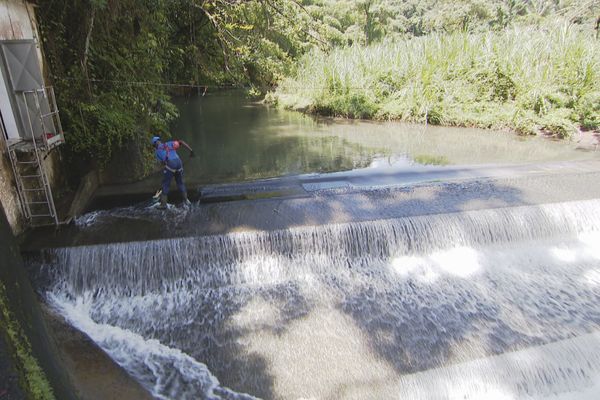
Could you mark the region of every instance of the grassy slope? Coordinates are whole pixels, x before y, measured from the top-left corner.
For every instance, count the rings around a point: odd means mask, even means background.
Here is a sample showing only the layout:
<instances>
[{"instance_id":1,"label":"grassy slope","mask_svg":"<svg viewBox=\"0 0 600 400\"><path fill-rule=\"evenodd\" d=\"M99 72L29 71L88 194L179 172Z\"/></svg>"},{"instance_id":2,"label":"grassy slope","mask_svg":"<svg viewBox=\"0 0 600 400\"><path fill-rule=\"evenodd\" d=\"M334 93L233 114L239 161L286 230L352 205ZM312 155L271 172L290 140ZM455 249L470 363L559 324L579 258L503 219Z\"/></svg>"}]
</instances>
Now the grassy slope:
<instances>
[{"instance_id":1,"label":"grassy slope","mask_svg":"<svg viewBox=\"0 0 600 400\"><path fill-rule=\"evenodd\" d=\"M541 130L564 137L580 129L598 129L600 125L600 40L596 40L591 29L557 23L546 27L513 28L502 32L438 34L366 47L357 46L335 50L328 54L317 51L306 55L300 62L295 75L284 80L270 99L287 108L351 118L394 119L445 125L472 126L491 128L512 128L521 133L534 133Z\"/></svg>"}]
</instances>

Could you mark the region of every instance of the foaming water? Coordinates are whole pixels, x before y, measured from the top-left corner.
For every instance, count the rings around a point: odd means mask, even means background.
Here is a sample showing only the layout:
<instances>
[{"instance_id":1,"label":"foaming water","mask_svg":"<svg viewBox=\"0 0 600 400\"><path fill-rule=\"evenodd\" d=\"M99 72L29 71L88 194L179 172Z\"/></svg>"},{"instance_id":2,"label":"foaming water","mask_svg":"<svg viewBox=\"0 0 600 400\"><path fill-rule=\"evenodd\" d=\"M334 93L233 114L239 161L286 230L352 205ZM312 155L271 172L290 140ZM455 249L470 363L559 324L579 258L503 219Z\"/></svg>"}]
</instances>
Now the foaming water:
<instances>
[{"instance_id":1,"label":"foaming water","mask_svg":"<svg viewBox=\"0 0 600 400\"><path fill-rule=\"evenodd\" d=\"M363 388L353 393L349 398L363 398L372 397L374 389L381 398L439 399L437 398L462 399L508 400L523 398L588 400L597 399L600 392L600 333L592 333L575 338L514 352L403 376L396 382L369 388L367 393ZM519 385L506 385L517 381Z\"/></svg>"},{"instance_id":2,"label":"foaming water","mask_svg":"<svg viewBox=\"0 0 600 400\"><path fill-rule=\"evenodd\" d=\"M569 398L574 395L599 396L600 358L600 200L584 201L282 230L57 249L49 253L52 282L47 299L77 327L87 333L159 398L230 398L238 395L223 386L263 398L347 398L466 399Z\"/></svg>"},{"instance_id":3,"label":"foaming water","mask_svg":"<svg viewBox=\"0 0 600 400\"><path fill-rule=\"evenodd\" d=\"M298 228L265 232L244 232L213 236L170 239L57 249L50 252L58 261L54 270L73 292L77 293L88 290L123 291L128 295L157 291L180 290L183 283L203 287L284 281L301 269L330 268L331 262L342 267L358 265L369 266L374 260L383 261L399 256L427 254L440 249L520 241L576 234L600 227L599 200L484 210L376 221ZM293 263L293 268L281 268L280 263Z\"/></svg>"},{"instance_id":4,"label":"foaming water","mask_svg":"<svg viewBox=\"0 0 600 400\"><path fill-rule=\"evenodd\" d=\"M73 301L68 300L58 294L50 293L48 298L49 302L57 308L74 327L86 333L98 344L118 363L139 380L142 385L149 389L157 399L196 399L200 397L208 399L230 399L251 400L255 397L236 393L220 386L218 381L210 372L204 364L200 363L179 350L168 347L153 339L146 340L140 335L116 326L96 323L90 317L90 308L93 302L88 296L82 296Z\"/></svg>"}]
</instances>

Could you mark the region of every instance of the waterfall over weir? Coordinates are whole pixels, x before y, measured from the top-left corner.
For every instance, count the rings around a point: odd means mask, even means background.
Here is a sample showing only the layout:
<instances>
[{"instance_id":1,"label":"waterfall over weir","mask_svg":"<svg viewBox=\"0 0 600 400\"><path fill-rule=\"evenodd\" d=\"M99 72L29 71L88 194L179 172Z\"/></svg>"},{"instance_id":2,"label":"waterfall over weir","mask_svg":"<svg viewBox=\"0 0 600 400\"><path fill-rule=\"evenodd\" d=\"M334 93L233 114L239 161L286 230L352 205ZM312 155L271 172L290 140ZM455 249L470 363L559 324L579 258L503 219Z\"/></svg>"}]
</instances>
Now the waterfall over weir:
<instances>
[{"instance_id":1,"label":"waterfall over weir","mask_svg":"<svg viewBox=\"0 0 600 400\"><path fill-rule=\"evenodd\" d=\"M71 323L88 334L158 398L187 399L207 398L332 399L542 399L600 399L600 200L585 201L466 212L282 230L55 249L47 252L44 270L51 278L46 297Z\"/></svg>"}]
</instances>

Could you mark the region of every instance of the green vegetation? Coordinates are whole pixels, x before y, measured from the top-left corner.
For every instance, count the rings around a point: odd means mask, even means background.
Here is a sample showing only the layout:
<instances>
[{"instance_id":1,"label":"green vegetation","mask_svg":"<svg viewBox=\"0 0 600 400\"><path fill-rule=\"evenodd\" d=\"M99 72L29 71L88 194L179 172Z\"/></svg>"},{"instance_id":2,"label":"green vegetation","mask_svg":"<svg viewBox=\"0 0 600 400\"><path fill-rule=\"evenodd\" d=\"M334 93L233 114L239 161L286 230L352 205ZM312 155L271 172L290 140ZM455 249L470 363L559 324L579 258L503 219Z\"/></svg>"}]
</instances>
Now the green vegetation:
<instances>
[{"instance_id":1,"label":"green vegetation","mask_svg":"<svg viewBox=\"0 0 600 400\"><path fill-rule=\"evenodd\" d=\"M423 154L419 155L417 155L413 157L414 161L419 164L426 165L447 165L450 163L448 159L444 156L438 156Z\"/></svg>"},{"instance_id":2,"label":"green vegetation","mask_svg":"<svg viewBox=\"0 0 600 400\"><path fill-rule=\"evenodd\" d=\"M256 96L278 87L267 99L295 109L354 118L400 119L438 124L510 127L524 134L542 130L565 137L577 129L599 129L599 42L593 28L600 9L597 0L216 0L40 0L36 13L42 30L43 48L56 91L65 131L70 135L67 145L75 171L82 175L89 164L101 168L111 160L116 149L136 144L144 149L150 134L165 131L178 114L169 96L233 86L249 88L249 95Z\"/></svg>"},{"instance_id":3,"label":"green vegetation","mask_svg":"<svg viewBox=\"0 0 600 400\"><path fill-rule=\"evenodd\" d=\"M54 399L53 391L43 371L32 354L31 346L19 323L14 317L10 311L4 285L0 281L0 334L5 336L14 353L21 378L22 388L27 391L28 399L39 400L50 400Z\"/></svg>"},{"instance_id":4,"label":"green vegetation","mask_svg":"<svg viewBox=\"0 0 600 400\"><path fill-rule=\"evenodd\" d=\"M284 75L292 60L318 41L308 28L310 17L294 1L272 0L239 2L223 0L56 0L39 2L37 14L42 32L43 48L51 73L50 80L55 87L64 128L68 135L67 145L72 162L81 166L78 173L86 173L82 169L91 164L101 167L110 161L115 150L133 142L146 146L153 133L167 130L170 122L177 116L177 110L170 101L170 94L185 94L204 90L195 86L211 85L211 90L220 87L255 85L259 88L271 86Z\"/></svg>"},{"instance_id":5,"label":"green vegetation","mask_svg":"<svg viewBox=\"0 0 600 400\"><path fill-rule=\"evenodd\" d=\"M522 133L532 133L540 129L562 137L568 136L580 126L587 129L598 129L600 122L600 41L596 41L590 33L572 26L559 24L555 26L514 28L498 32L433 34L422 37L383 43L366 47L359 45L338 49L328 53L314 51L304 57L293 77L284 80L273 97L285 107L319 113L354 118L399 119L408 121L447 125L474 126L489 128L513 128Z\"/></svg>"},{"instance_id":6,"label":"green vegetation","mask_svg":"<svg viewBox=\"0 0 600 400\"><path fill-rule=\"evenodd\" d=\"M310 14L321 22L320 34L335 47L360 44L367 45L387 40L403 39L437 33L498 31L516 25L540 25L558 17L575 24L591 24L596 17L600 7L596 0L304 0L303 3Z\"/></svg>"},{"instance_id":7,"label":"green vegetation","mask_svg":"<svg viewBox=\"0 0 600 400\"><path fill-rule=\"evenodd\" d=\"M511 128L522 134L544 132L561 137L569 136L580 128L590 130L600 128L600 42L594 29L594 19L600 11L600 3L584 0L563 1L529 0L482 1L474 0L447 1L443 0L411 1L390 0L330 1L322 0L311 5L315 16L322 16L330 42L335 46L332 50L313 49L302 57L294 70L267 99L288 108L315 113L352 118L394 119L424 123L492 128Z\"/></svg>"}]
</instances>

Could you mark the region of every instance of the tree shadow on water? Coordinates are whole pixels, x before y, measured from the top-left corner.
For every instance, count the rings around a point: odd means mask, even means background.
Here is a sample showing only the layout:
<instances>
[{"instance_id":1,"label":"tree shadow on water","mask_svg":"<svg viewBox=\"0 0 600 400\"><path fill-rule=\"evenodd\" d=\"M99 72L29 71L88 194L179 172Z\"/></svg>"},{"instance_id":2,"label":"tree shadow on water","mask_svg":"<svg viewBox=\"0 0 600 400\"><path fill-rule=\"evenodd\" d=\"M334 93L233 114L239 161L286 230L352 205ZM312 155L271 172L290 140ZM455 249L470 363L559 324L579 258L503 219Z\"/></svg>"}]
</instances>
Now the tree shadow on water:
<instances>
[{"instance_id":1,"label":"tree shadow on water","mask_svg":"<svg viewBox=\"0 0 600 400\"><path fill-rule=\"evenodd\" d=\"M259 350L269 343L261 343L261 335L277 336L284 333L287 325L306 316L312 307L302 295L299 286L286 283L273 286L262 287L234 286L199 291L195 296L193 304L186 305L184 309L176 310L175 324L165 324L164 329L155 330L149 334L171 346L180 349L206 365L222 386L240 393L245 393L264 399L276 399L281 397L274 391L274 378L270 362Z\"/></svg>"},{"instance_id":2,"label":"tree shadow on water","mask_svg":"<svg viewBox=\"0 0 600 400\"><path fill-rule=\"evenodd\" d=\"M341 285L325 290L340 290L342 299L338 306L343 313L350 316L368 339L370 347L393 367L400 374L416 372L442 365L457 355L453 353L453 347L467 337L478 332L479 326L491 324L498 319L498 306L491 301L486 301L486 293L475 295L467 288L453 289L453 293L458 293L455 298L447 299L443 287L438 291L432 291L430 286L410 279L399 279L391 282L374 280L358 289L349 282L347 286ZM424 199L402 199L402 192L391 190L355 194L350 202L345 198L348 194L320 194L318 207L305 211L305 220L297 213L298 205L292 205L289 209L287 224L296 224L299 218L304 225L316 219L322 221L332 220L339 221L341 210L354 217L359 216L361 220L370 221L375 216L396 217L400 215L422 215L425 209L431 214L463 211L463 206L472 201L489 199L490 193L499 190L503 191L502 205L522 205L518 190L495 187L492 183L484 182L457 195L448 195L448 191L457 191L465 186L458 184L446 185L445 190ZM284 211L288 206L285 201L270 200L262 202L255 202L249 206L267 209L273 205ZM300 312L293 307L296 317L283 322L278 329L283 332L287 324L297 318L302 318L310 311ZM274 392L263 392L259 390L252 393L259 393L266 398L273 398ZM235 218L249 222L244 211ZM235 351L229 353L232 363L239 354ZM460 281L447 283L460 287ZM239 336L244 337L249 333L242 330ZM286 298L286 293L279 293L279 298ZM351 269L353 262L350 258L348 264ZM261 216L256 211L248 214ZM438 227L438 231L443 231L443 227ZM289 255L282 251L281 256ZM256 221L263 227L263 223Z\"/></svg>"},{"instance_id":3,"label":"tree shadow on water","mask_svg":"<svg viewBox=\"0 0 600 400\"><path fill-rule=\"evenodd\" d=\"M501 305L494 301L494 293L477 289L465 277L441 278L434 284L410 277L388 273L378 276L368 271L358 271L365 274L363 285L355 285L350 281L333 286L326 276L319 275L327 290L335 290L341 297L336 305L342 313L350 317L365 336L371 350L400 374L422 371L471 357L483 356L490 351L489 343L495 343L497 347L491 351L498 354L515 348L528 338L520 337L511 327L497 323L501 318ZM529 199L522 195L521 188L492 181L477 181L365 191L320 191L304 197L285 199L270 199L202 205L192 210L186 219L181 221L180 231L186 235L228 234L240 229L259 231L268 236L268 232L279 229L293 235L295 227L314 226L315 245L320 242L320 225L357 223L355 232L363 232L358 236L347 237L352 254L348 254L348 269L361 255L356 248L388 252L386 238L371 237L366 226L372 227L387 223L381 220L410 219L411 237L404 237L408 251L416 251L438 241L443 242L449 218L454 218L455 227L460 227L462 222L475 224L477 217L463 211L527 205ZM270 284L259 280L257 287L238 285L203 291L186 310L185 320L191 322L178 324L179 329L167 326L156 338L167 338L166 343L183 350L207 365L224 386L267 399L279 398L276 388L276 377L264 346L269 346L260 335L267 333L275 337L283 335L294 322L301 320L315 310L311 299L307 298L300 283ZM488 213L486 229L461 229L461 240L475 243L495 235L490 231L508 224L499 214ZM303 250L282 242L273 244L270 248L277 257L290 257L291 252ZM419 226L427 227L427 234L436 233L441 237L425 237ZM484 349L468 348L472 344L481 344ZM268 317L275 309L277 316Z\"/></svg>"},{"instance_id":4,"label":"tree shadow on water","mask_svg":"<svg viewBox=\"0 0 600 400\"><path fill-rule=\"evenodd\" d=\"M568 270L559 280L553 274L546 278L547 260L555 256L547 249L542 249L538 266L515 271L499 280L495 279L495 260L481 260L480 279L472 275L449 274L433 276L430 271L414 270L410 259L389 260L391 267L381 276L369 277L356 289L348 287L338 305L339 309L351 317L364 334L371 350L401 375L423 371L569 339L595 331L598 327L598 315L594 306L600 298L598 292L590 287L582 287L578 276L572 277ZM467 242L477 242L477 235L493 237L505 225L509 236L516 233L515 240L520 241L518 225L524 222L511 219L503 220L500 215L486 214L488 220L483 229L462 232ZM526 222L532 226L521 227L523 240L528 240L530 234L535 240L542 229L535 223L555 220L556 216L541 208L532 210L534 220ZM522 381L523 387L507 387L502 389L508 392L532 389L526 385L544 386L544 371L536 371L529 381ZM529 363L523 366L530 373L538 360L548 363L548 356L539 348L528 349ZM470 260L452 260L448 254L441 261L459 268ZM524 205L518 191L512 190L509 198L512 205ZM444 204L457 213L463 210L463 200ZM571 228L556 226L549 233L568 233ZM447 388L439 386L439 394L442 399ZM494 255L502 258L502 253L496 249ZM532 262L536 254L524 258ZM575 262L573 272L581 268ZM520 265L509 265L513 270ZM484 373L494 374L493 369ZM477 195L469 200L478 200ZM568 378L562 377L569 385Z\"/></svg>"}]
</instances>

